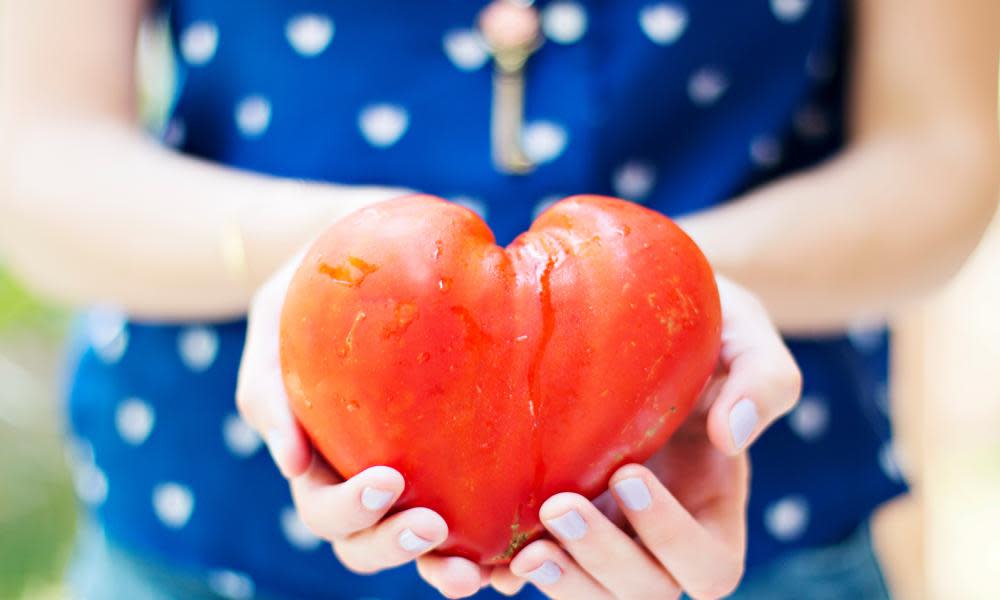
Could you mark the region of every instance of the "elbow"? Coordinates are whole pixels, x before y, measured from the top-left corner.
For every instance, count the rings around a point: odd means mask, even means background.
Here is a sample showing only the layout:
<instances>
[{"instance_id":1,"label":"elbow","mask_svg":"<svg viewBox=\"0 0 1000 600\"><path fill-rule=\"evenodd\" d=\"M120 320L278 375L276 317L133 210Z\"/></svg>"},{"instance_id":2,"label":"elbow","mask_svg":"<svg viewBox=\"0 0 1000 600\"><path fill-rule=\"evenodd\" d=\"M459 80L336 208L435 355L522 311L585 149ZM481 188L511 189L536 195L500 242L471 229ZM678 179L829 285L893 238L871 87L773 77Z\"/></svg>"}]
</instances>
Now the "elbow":
<instances>
[{"instance_id":1,"label":"elbow","mask_svg":"<svg viewBox=\"0 0 1000 600\"><path fill-rule=\"evenodd\" d=\"M945 234L950 242L947 251L941 254L946 263L940 271L938 285L944 284L958 274L978 246L994 220L1000 200L1000 147L995 136L995 123L955 126L949 133L947 138L938 143L936 158L944 163L939 172L944 183L942 187L947 197L942 201L949 218L944 221L947 225Z\"/></svg>"},{"instance_id":2,"label":"elbow","mask_svg":"<svg viewBox=\"0 0 1000 600\"><path fill-rule=\"evenodd\" d=\"M985 125L981 123L975 126L968 124L954 124L946 131L934 136L923 163L927 170L925 174L937 179L938 198L935 202L940 208L936 213L936 222L930 221L928 229L931 234L925 247L915 251L923 253L930 266L923 287L927 292L940 288L957 276L973 254L994 221L1000 199L1000 146L994 136L995 124ZM933 181L924 179L926 185L933 185Z\"/></svg>"}]
</instances>

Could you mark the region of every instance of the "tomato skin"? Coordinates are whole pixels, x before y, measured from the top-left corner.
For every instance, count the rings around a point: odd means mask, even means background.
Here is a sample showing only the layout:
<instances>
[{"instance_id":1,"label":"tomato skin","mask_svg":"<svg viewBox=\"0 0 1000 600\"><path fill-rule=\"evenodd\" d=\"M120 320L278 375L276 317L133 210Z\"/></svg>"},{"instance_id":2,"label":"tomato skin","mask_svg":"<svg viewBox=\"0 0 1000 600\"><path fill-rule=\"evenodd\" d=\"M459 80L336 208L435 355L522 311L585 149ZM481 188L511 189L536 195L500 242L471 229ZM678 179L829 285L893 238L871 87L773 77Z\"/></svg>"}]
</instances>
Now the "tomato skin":
<instances>
[{"instance_id":1,"label":"tomato skin","mask_svg":"<svg viewBox=\"0 0 1000 600\"><path fill-rule=\"evenodd\" d=\"M612 471L624 463L643 461L668 438L689 413L717 363L722 319L712 268L695 245L669 218L626 201L596 196L573 196L557 203L505 249L496 246L489 228L472 211L430 196L408 196L359 211L334 225L310 248L287 293L281 323L282 370L292 409L317 449L337 471L347 478L373 465L389 465L403 473L407 486L394 511L421 505L439 512L449 524L449 538L438 550L487 564L506 563L520 546L543 532L537 514L541 503L556 492L573 491L592 498L604 491Z\"/></svg>"}]
</instances>

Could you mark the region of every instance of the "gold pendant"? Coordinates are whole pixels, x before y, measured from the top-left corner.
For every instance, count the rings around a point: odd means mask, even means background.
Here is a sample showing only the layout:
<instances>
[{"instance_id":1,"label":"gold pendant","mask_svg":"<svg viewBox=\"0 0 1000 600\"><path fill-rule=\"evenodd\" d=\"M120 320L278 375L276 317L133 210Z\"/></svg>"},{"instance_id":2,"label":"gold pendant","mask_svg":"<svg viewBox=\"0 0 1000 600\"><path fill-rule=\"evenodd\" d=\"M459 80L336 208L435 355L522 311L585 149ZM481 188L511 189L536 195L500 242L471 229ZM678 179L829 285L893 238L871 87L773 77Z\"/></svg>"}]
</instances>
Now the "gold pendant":
<instances>
[{"instance_id":1,"label":"gold pendant","mask_svg":"<svg viewBox=\"0 0 1000 600\"><path fill-rule=\"evenodd\" d=\"M502 172L514 174L525 174L534 170L535 164L525 153L521 141L524 119L524 98L525 90L524 67L527 60L541 45L538 11L528 3L509 0L495 0L482 11L479 18L479 28L492 53L494 65L491 122L491 145L494 164Z\"/></svg>"}]
</instances>

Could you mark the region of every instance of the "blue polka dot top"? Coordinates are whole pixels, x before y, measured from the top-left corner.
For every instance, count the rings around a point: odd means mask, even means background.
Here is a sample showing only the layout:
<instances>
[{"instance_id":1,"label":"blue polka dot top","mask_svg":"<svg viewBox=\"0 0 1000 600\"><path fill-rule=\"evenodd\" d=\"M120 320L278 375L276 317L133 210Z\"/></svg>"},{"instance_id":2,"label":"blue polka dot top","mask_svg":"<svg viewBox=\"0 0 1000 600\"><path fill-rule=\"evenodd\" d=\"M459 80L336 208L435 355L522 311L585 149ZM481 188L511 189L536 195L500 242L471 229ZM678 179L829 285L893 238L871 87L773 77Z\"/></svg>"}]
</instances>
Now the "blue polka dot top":
<instances>
[{"instance_id":1,"label":"blue polka dot top","mask_svg":"<svg viewBox=\"0 0 1000 600\"><path fill-rule=\"evenodd\" d=\"M177 151L231 167L282 176L341 183L399 186L447 197L482 214L503 244L512 240L554 199L580 192L625 197L673 216L713 207L771 179L819 162L838 149L843 140L843 61L850 17L837 0L538 0L544 42L526 65L522 150L538 166L526 176L500 173L491 158L492 59L475 25L483 0L341 2L332 0L166 0L161 7L171 27L179 86L163 141ZM236 414L233 399L245 322L163 325L131 321L110 310L94 310L80 321L69 391L75 483L82 502L116 545L142 558L222 585L222 596L270 595L303 598L436 598L410 566L368 578L348 573L296 517L288 490L257 436ZM773 426L752 449L748 566L749 572L793 550L838 542L865 521L876 506L905 490L892 450L886 398L888 335L881 326L859 325L843 335L788 341L805 374L804 396L796 409Z\"/></svg>"}]
</instances>

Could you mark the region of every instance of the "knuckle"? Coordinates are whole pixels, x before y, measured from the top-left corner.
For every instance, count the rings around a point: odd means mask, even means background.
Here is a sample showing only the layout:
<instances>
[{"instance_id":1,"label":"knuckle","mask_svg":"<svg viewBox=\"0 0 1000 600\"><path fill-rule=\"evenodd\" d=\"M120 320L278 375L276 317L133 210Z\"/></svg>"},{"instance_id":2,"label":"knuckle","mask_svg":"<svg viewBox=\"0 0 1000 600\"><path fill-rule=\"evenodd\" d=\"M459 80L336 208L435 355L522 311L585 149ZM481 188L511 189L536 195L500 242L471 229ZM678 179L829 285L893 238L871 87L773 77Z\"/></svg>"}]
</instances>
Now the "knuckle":
<instances>
[{"instance_id":1,"label":"knuckle","mask_svg":"<svg viewBox=\"0 0 1000 600\"><path fill-rule=\"evenodd\" d=\"M802 387L802 374L794 360L787 353L783 359L775 361L765 376L766 386L770 396L775 401L775 405L780 408L782 414L792 409L798 401Z\"/></svg>"},{"instance_id":2,"label":"knuckle","mask_svg":"<svg viewBox=\"0 0 1000 600\"><path fill-rule=\"evenodd\" d=\"M244 385L241 385L237 387L235 400L237 409L243 416L247 416L250 414L252 406L251 398L249 393Z\"/></svg>"},{"instance_id":3,"label":"knuckle","mask_svg":"<svg viewBox=\"0 0 1000 600\"><path fill-rule=\"evenodd\" d=\"M332 542L333 537L326 534L324 525L317 511L311 510L307 503L297 502L297 509L300 519L307 529L315 535Z\"/></svg>"},{"instance_id":4,"label":"knuckle","mask_svg":"<svg viewBox=\"0 0 1000 600\"><path fill-rule=\"evenodd\" d=\"M687 591L692 597L698 600L723 598L732 594L737 588L742 579L743 571L743 566L742 561L734 561L727 566L719 570L714 578L695 588Z\"/></svg>"},{"instance_id":5,"label":"knuckle","mask_svg":"<svg viewBox=\"0 0 1000 600\"><path fill-rule=\"evenodd\" d=\"M803 382L803 377L799 368L793 359L788 354L786 363L782 369L777 381L777 386L781 395L784 400L783 407L787 410L791 409L797 402L801 394Z\"/></svg>"},{"instance_id":6,"label":"knuckle","mask_svg":"<svg viewBox=\"0 0 1000 600\"><path fill-rule=\"evenodd\" d=\"M668 583L646 591L635 596L635 600L678 600L683 596L683 592L675 585Z\"/></svg>"},{"instance_id":7,"label":"knuckle","mask_svg":"<svg viewBox=\"0 0 1000 600\"><path fill-rule=\"evenodd\" d=\"M337 541L344 537L343 532L334 523L338 522L331 518L329 511L320 510L314 503L302 498L296 498L296 506L302 522L308 530L318 537L331 542Z\"/></svg>"},{"instance_id":8,"label":"knuckle","mask_svg":"<svg viewBox=\"0 0 1000 600\"><path fill-rule=\"evenodd\" d=\"M363 558L364 553L352 551L349 547L350 543L346 541L336 541L332 543L333 553L341 564L349 570L357 574L368 575L376 573L381 570L370 561Z\"/></svg>"}]
</instances>

